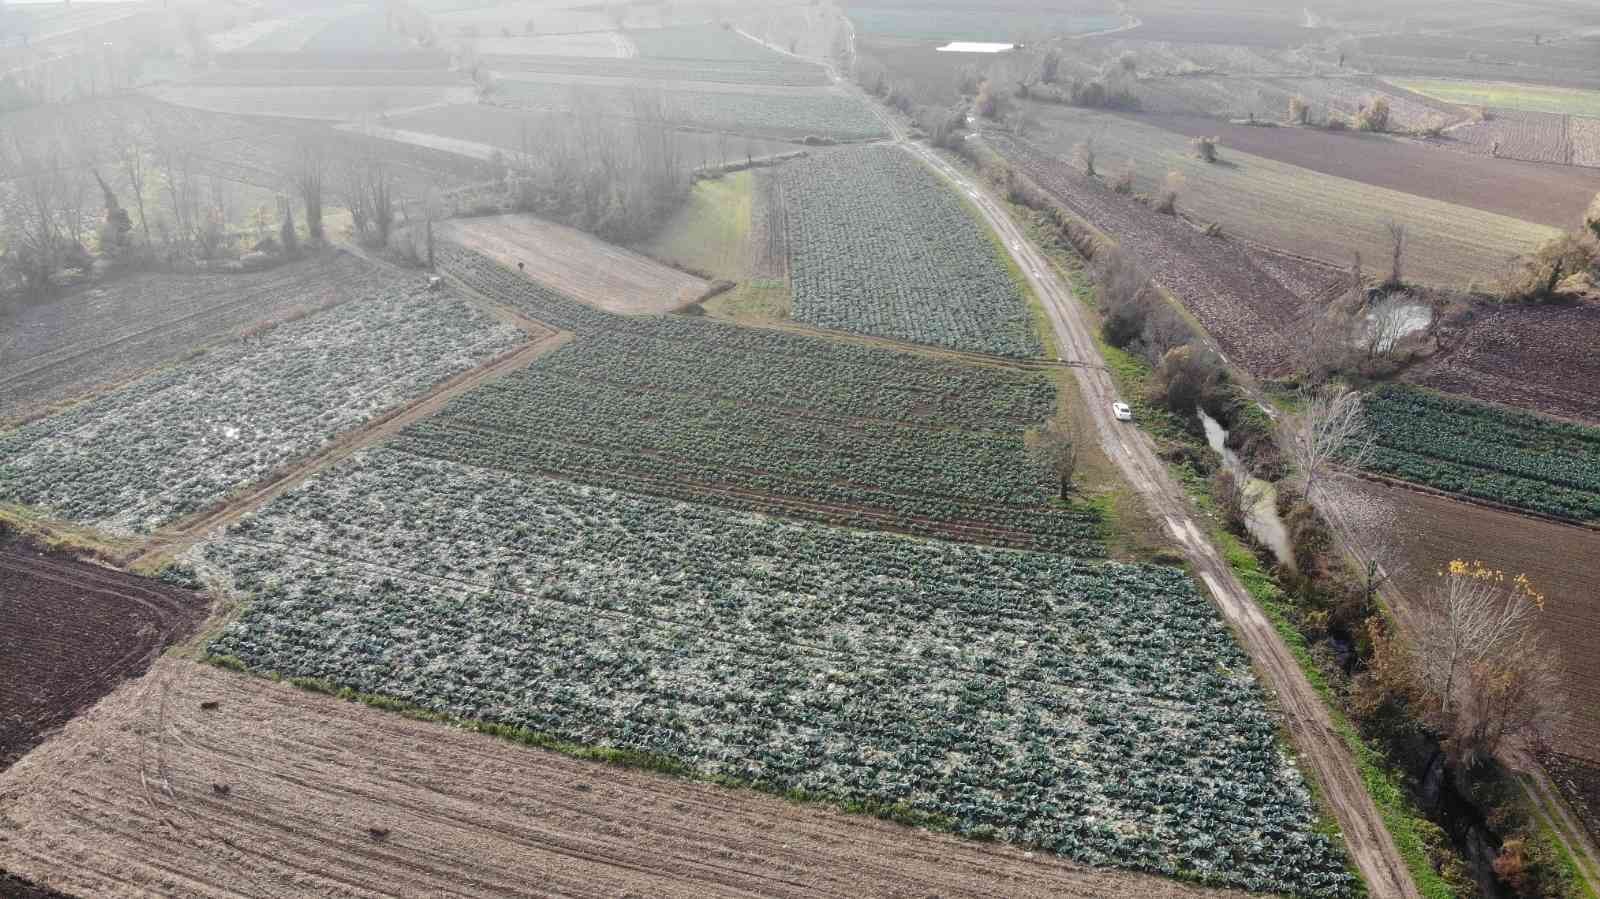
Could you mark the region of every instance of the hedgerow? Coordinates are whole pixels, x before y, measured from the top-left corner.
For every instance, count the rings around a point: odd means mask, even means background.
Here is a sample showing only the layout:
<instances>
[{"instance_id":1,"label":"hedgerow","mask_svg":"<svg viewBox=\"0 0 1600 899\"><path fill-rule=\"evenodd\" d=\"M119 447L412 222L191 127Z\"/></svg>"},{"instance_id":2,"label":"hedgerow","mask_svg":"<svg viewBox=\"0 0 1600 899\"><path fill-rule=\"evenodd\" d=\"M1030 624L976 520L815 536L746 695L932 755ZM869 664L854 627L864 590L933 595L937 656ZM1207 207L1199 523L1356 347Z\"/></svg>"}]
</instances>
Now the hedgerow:
<instances>
[{"instance_id":1,"label":"hedgerow","mask_svg":"<svg viewBox=\"0 0 1600 899\"><path fill-rule=\"evenodd\" d=\"M1443 490L1563 518L1585 521L1600 520L1600 429L1556 421L1390 384L1368 395L1365 408L1379 445L1368 466L1373 470Z\"/></svg>"},{"instance_id":2,"label":"hedgerow","mask_svg":"<svg viewBox=\"0 0 1600 899\"><path fill-rule=\"evenodd\" d=\"M1001 355L1034 358L1042 353L1021 288L1001 260L989 234L946 183L907 153L886 146L823 154L785 164L780 170L787 210L794 292L793 311L795 319L826 328Z\"/></svg>"},{"instance_id":3,"label":"hedgerow","mask_svg":"<svg viewBox=\"0 0 1600 899\"><path fill-rule=\"evenodd\" d=\"M862 807L898 806L976 836L992 835L1089 863L1138 868L1260 890L1328 897L1349 895L1353 884L1337 848L1318 833L1306 786L1277 745L1276 726L1243 654L1213 608L1181 572L802 525L523 475L516 477L379 448L356 455L250 516L204 550L206 562L256 598L209 648L253 668L383 696L442 714L516 727L574 743L677 760L687 772Z\"/></svg>"}]
</instances>

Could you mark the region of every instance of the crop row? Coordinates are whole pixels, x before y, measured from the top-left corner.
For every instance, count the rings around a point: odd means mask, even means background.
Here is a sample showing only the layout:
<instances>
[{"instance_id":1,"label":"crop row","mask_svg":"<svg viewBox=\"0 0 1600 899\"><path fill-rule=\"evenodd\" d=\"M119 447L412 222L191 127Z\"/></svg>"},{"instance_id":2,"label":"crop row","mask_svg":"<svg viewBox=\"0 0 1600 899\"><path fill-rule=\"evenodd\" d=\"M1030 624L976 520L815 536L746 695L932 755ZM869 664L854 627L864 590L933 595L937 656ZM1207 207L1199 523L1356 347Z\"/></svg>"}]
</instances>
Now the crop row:
<instances>
[{"instance_id":1,"label":"crop row","mask_svg":"<svg viewBox=\"0 0 1600 899\"><path fill-rule=\"evenodd\" d=\"M1041 351L1020 286L1002 262L992 238L949 185L908 154L894 148L874 147L823 154L788 163L781 169L794 288L793 315L798 320L823 327L935 345L1020 357L1038 356Z\"/></svg>"},{"instance_id":2,"label":"crop row","mask_svg":"<svg viewBox=\"0 0 1600 899\"><path fill-rule=\"evenodd\" d=\"M145 532L208 505L414 397L526 339L519 330L497 323L458 300L391 284L384 291L281 326L261 336L222 347L50 417L0 435L0 499L37 506L62 517L120 532Z\"/></svg>"},{"instance_id":3,"label":"crop row","mask_svg":"<svg viewBox=\"0 0 1600 899\"><path fill-rule=\"evenodd\" d=\"M513 472L554 473L588 483L856 525L1091 555L1101 554L1099 514L1091 510L1054 506L1051 476L1028 458L1022 430L1054 411L1053 386L1042 376L988 370L926 396L927 410L915 408L916 392L880 381L880 368L840 366L828 373L809 363L790 370L785 359L706 345L696 348L659 340L628 340L614 336L574 342L522 372L456 400L440 415L409 428L394 445L412 453ZM940 409L954 409L956 420L981 421L992 398L996 412L1032 410L1030 419L996 419L979 431L933 418ZM804 392L785 394L782 386L812 377Z\"/></svg>"},{"instance_id":4,"label":"crop row","mask_svg":"<svg viewBox=\"0 0 1600 899\"><path fill-rule=\"evenodd\" d=\"M1556 421L1409 388L1387 386L1366 397L1366 410L1379 446L1371 466L1375 470L1441 489L1560 517L1582 520L1600 520L1600 429Z\"/></svg>"},{"instance_id":5,"label":"crop row","mask_svg":"<svg viewBox=\"0 0 1600 899\"><path fill-rule=\"evenodd\" d=\"M844 94L820 90L813 93L734 92L725 90L659 89L647 95L634 88L566 84L506 78L496 84L496 93L517 105L536 109L565 111L581 107L614 116L634 116L639 99L659 95L666 120L689 127L781 138L825 137L843 140L865 140L886 136L884 125L862 101Z\"/></svg>"},{"instance_id":6,"label":"crop row","mask_svg":"<svg viewBox=\"0 0 1600 899\"><path fill-rule=\"evenodd\" d=\"M1339 851L1314 829L1314 811L1302 779L1278 747L1274 723L1243 654L1183 572L906 539L791 523L526 476L514 477L379 449L357 455L278 499L205 548L202 561L256 597L209 647L262 671L316 678L458 716L520 726L566 740L669 756L701 774L851 803L896 804L945 819L955 830L1039 847L1084 862L1200 876L1257 890L1344 897L1352 886Z\"/></svg>"}]
</instances>

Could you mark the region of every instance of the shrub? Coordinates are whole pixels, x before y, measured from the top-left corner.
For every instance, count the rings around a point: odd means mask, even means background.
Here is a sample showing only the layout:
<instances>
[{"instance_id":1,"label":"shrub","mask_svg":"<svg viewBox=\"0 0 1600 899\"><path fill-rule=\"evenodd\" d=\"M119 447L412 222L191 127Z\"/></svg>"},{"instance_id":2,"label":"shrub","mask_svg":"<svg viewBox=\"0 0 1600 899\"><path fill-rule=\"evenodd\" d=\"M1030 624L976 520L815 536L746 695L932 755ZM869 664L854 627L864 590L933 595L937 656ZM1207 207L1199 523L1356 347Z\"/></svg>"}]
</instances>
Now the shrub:
<instances>
[{"instance_id":1,"label":"shrub","mask_svg":"<svg viewBox=\"0 0 1600 899\"><path fill-rule=\"evenodd\" d=\"M1162 214L1176 215L1176 202L1185 182L1182 173L1177 171L1170 171L1167 176L1162 189L1155 199L1153 208Z\"/></svg>"},{"instance_id":2,"label":"shrub","mask_svg":"<svg viewBox=\"0 0 1600 899\"><path fill-rule=\"evenodd\" d=\"M1600 240L1600 194L1597 194L1587 209L1584 216L1584 225L1596 238Z\"/></svg>"},{"instance_id":3,"label":"shrub","mask_svg":"<svg viewBox=\"0 0 1600 899\"><path fill-rule=\"evenodd\" d=\"M1187 416L1199 407L1215 414L1220 414L1227 382L1227 374L1220 360L1209 350L1189 343L1168 351L1155 371L1151 400L1177 414Z\"/></svg>"},{"instance_id":4,"label":"shrub","mask_svg":"<svg viewBox=\"0 0 1600 899\"><path fill-rule=\"evenodd\" d=\"M1390 104L1386 97L1379 96L1372 99L1372 101L1361 109L1358 118L1358 126L1361 131L1380 133L1388 131L1390 123Z\"/></svg>"},{"instance_id":5,"label":"shrub","mask_svg":"<svg viewBox=\"0 0 1600 899\"><path fill-rule=\"evenodd\" d=\"M1093 139L1089 138L1077 144L1074 148L1074 156L1086 175L1093 177L1097 174L1095 166L1096 157Z\"/></svg>"},{"instance_id":6,"label":"shrub","mask_svg":"<svg viewBox=\"0 0 1600 899\"><path fill-rule=\"evenodd\" d=\"M1309 123L1310 107L1306 100L1300 94L1290 97L1289 104L1289 121L1294 124L1305 125Z\"/></svg>"},{"instance_id":7,"label":"shrub","mask_svg":"<svg viewBox=\"0 0 1600 899\"><path fill-rule=\"evenodd\" d=\"M1345 118L1337 113L1330 112L1326 125L1327 130L1339 132L1347 130L1349 125Z\"/></svg>"},{"instance_id":8,"label":"shrub","mask_svg":"<svg viewBox=\"0 0 1600 899\"><path fill-rule=\"evenodd\" d=\"M1135 183L1136 169L1134 161L1130 159L1124 169L1118 173L1111 183L1112 188L1117 194L1129 195L1133 193Z\"/></svg>"},{"instance_id":9,"label":"shrub","mask_svg":"<svg viewBox=\"0 0 1600 899\"><path fill-rule=\"evenodd\" d=\"M1218 152L1219 137L1207 137L1203 136L1195 138L1190 142L1198 157L1208 163L1216 163L1219 157Z\"/></svg>"},{"instance_id":10,"label":"shrub","mask_svg":"<svg viewBox=\"0 0 1600 899\"><path fill-rule=\"evenodd\" d=\"M1008 104L1008 100L1003 91L995 87L992 82L986 80L980 87L973 107L980 116L993 120L997 120L1004 117Z\"/></svg>"}]
</instances>

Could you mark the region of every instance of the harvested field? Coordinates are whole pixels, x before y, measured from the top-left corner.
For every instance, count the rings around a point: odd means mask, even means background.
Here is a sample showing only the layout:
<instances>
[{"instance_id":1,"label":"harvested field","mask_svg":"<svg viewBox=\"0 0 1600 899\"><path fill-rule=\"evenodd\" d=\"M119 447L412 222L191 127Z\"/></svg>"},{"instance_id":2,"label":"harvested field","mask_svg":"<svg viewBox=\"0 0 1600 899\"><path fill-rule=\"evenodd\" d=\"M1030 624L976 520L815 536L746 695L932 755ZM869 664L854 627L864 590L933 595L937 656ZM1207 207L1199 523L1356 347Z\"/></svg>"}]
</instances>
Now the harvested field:
<instances>
[{"instance_id":1,"label":"harvested field","mask_svg":"<svg viewBox=\"0 0 1600 899\"><path fill-rule=\"evenodd\" d=\"M207 613L209 602L195 593L35 549L19 541L0 538L0 633L5 634L6 650L0 654L0 771L8 767L48 734L116 688L124 679L140 676L166 646L187 636Z\"/></svg>"},{"instance_id":2,"label":"harvested field","mask_svg":"<svg viewBox=\"0 0 1600 899\"><path fill-rule=\"evenodd\" d=\"M524 265L526 276L606 311L624 314L665 313L693 302L703 296L709 285L699 278L673 269L642 255L604 242L583 232L526 215L504 215L495 217L450 220L439 227L440 237L484 254L512 270Z\"/></svg>"},{"instance_id":3,"label":"harvested field","mask_svg":"<svg viewBox=\"0 0 1600 899\"><path fill-rule=\"evenodd\" d=\"M631 35L637 46L639 56L661 59L769 62L782 61L788 58L756 42L744 37L731 29L708 23L639 31Z\"/></svg>"},{"instance_id":4,"label":"harvested field","mask_svg":"<svg viewBox=\"0 0 1600 899\"><path fill-rule=\"evenodd\" d=\"M1558 228L1568 228L1578 221L1595 194L1600 192L1600 173L1441 152L1438 148L1379 135L1285 127L1270 128L1224 123L1198 116L1140 115L1138 120L1190 137L1219 136L1224 153L1238 151L1332 176ZM1452 140L1471 129L1452 131Z\"/></svg>"},{"instance_id":5,"label":"harvested field","mask_svg":"<svg viewBox=\"0 0 1600 899\"><path fill-rule=\"evenodd\" d=\"M657 92L665 119L679 126L784 139L823 137L846 141L876 139L887 135L883 123L860 98L824 88L781 90L752 85L740 90L728 85L707 84L697 87L678 87ZM522 108L551 111L569 111L583 106L610 116L633 117L639 93L634 86L572 85L550 81L506 80L496 83L495 94L502 102Z\"/></svg>"},{"instance_id":6,"label":"harvested field","mask_svg":"<svg viewBox=\"0 0 1600 899\"><path fill-rule=\"evenodd\" d=\"M1389 256L1387 224L1394 219L1408 226L1408 278L1420 283L1463 288L1472 280L1489 281L1503 274L1511 257L1528 252L1558 233L1556 228L1319 172L1221 146L1219 163L1209 164L1197 157L1186 138L1134 117L1034 104L1043 127L1024 141L1045 155L1071 161L1077 143L1093 138L1102 171L1115 172L1134 163L1136 190L1154 195L1172 170L1181 173L1185 182L1177 201L1180 211L1203 222L1218 222L1228 235L1347 268L1355 251L1371 261Z\"/></svg>"},{"instance_id":7,"label":"harvested field","mask_svg":"<svg viewBox=\"0 0 1600 899\"><path fill-rule=\"evenodd\" d=\"M1548 599L1540 623L1547 645L1556 649L1567 695L1568 720L1554 734L1555 750L1600 764L1600 679L1594 675L1594 647L1600 640L1600 566L1600 531L1535 519L1400 487L1349 480L1351 503L1374 504L1400 525L1394 539L1401 544L1409 568L1398 578L1398 586L1406 596L1418 596L1437 580L1436 572L1454 558L1476 559L1511 576L1523 572Z\"/></svg>"},{"instance_id":8,"label":"harvested field","mask_svg":"<svg viewBox=\"0 0 1600 899\"><path fill-rule=\"evenodd\" d=\"M346 70L326 68L301 70L283 69L213 69L195 73L185 82L190 85L213 87L268 87L289 88L309 86L357 87L466 86L471 82L463 73L446 70L409 69L389 70L372 69L362 70Z\"/></svg>"},{"instance_id":9,"label":"harvested field","mask_svg":"<svg viewBox=\"0 0 1600 899\"><path fill-rule=\"evenodd\" d=\"M1600 91L1594 91L1497 82L1478 82L1446 80L1394 79L1397 86L1447 102L1456 104L1562 115L1600 116ZM1600 49L1600 43L1595 43L1595 49Z\"/></svg>"},{"instance_id":10,"label":"harvested field","mask_svg":"<svg viewBox=\"0 0 1600 899\"><path fill-rule=\"evenodd\" d=\"M1321 309L1318 296L1344 275L1320 267L1253 251L1233 239L1207 237L1182 220L1155 213L1129 197L1117 195L1098 179L1089 178L1056 157L1042 153L1029 143L993 133L987 138L1005 157L1069 209L1110 235L1196 316L1230 359L1260 378L1291 372L1308 317ZM1324 290L1306 289L1320 283Z\"/></svg>"},{"instance_id":11,"label":"harvested field","mask_svg":"<svg viewBox=\"0 0 1600 899\"><path fill-rule=\"evenodd\" d=\"M151 96L174 105L224 113L344 121L348 121L390 113L400 113L417 108L476 102L471 86L385 85L370 86L305 85L291 89L269 86L246 86L166 85L147 89Z\"/></svg>"},{"instance_id":12,"label":"harvested field","mask_svg":"<svg viewBox=\"0 0 1600 899\"><path fill-rule=\"evenodd\" d=\"M567 58L575 61L591 59L602 65L613 64L617 61L635 56L636 50L631 40L621 33L612 30L561 34L531 35L508 37L499 35L477 39L475 48L489 66L498 70L503 63L524 57L543 58Z\"/></svg>"},{"instance_id":13,"label":"harvested field","mask_svg":"<svg viewBox=\"0 0 1600 899\"><path fill-rule=\"evenodd\" d=\"M934 2L897 3L877 1L861 5L851 4L847 12L861 35L871 38L922 41L958 40L971 41L1014 42L1022 35L1043 35L1082 34L1116 28L1125 21L1109 4L1097 12L1044 12L1030 5L1017 4L1008 9L987 5L982 8L954 8Z\"/></svg>"},{"instance_id":14,"label":"harvested field","mask_svg":"<svg viewBox=\"0 0 1600 899\"><path fill-rule=\"evenodd\" d=\"M298 315L364 293L393 279L369 264L344 253L335 253L257 273L180 275L147 273L135 274L43 304L23 307L0 323L0 422L125 380L213 342L232 339L251 326Z\"/></svg>"},{"instance_id":15,"label":"harvested field","mask_svg":"<svg viewBox=\"0 0 1600 899\"><path fill-rule=\"evenodd\" d=\"M1431 142L1443 147L1481 156L1565 166L1574 163L1574 150L1570 132L1570 117L1558 114L1495 110L1488 121L1468 123L1450 130Z\"/></svg>"},{"instance_id":16,"label":"harvested field","mask_svg":"<svg viewBox=\"0 0 1600 899\"><path fill-rule=\"evenodd\" d=\"M1390 102L1392 127L1397 130L1421 130L1436 124L1448 124L1466 119L1464 110L1361 79L1346 77L1313 78L1209 76L1179 76L1143 78L1133 87L1144 111L1182 116L1197 115L1228 119L1256 119L1263 122L1287 123L1290 99L1297 96L1306 101L1312 123L1322 124L1335 114L1348 121L1377 96Z\"/></svg>"},{"instance_id":17,"label":"harvested field","mask_svg":"<svg viewBox=\"0 0 1600 899\"><path fill-rule=\"evenodd\" d=\"M452 107L443 107L390 118L390 125L396 129L435 135L499 148L505 152L520 152L525 133L537 142L538 136L564 125L551 122L546 114L485 105ZM780 140L689 131L672 133L672 139L679 154L698 166L716 165L790 152L803 148L797 144Z\"/></svg>"},{"instance_id":18,"label":"harvested field","mask_svg":"<svg viewBox=\"0 0 1600 899\"><path fill-rule=\"evenodd\" d=\"M547 75L595 76L649 83L696 82L782 86L820 86L829 83L822 67L794 60L750 61L689 60L646 58L624 60L592 59L552 56L509 57L487 56L483 62L500 74L527 73Z\"/></svg>"},{"instance_id":19,"label":"harvested field","mask_svg":"<svg viewBox=\"0 0 1600 899\"><path fill-rule=\"evenodd\" d=\"M1471 322L1455 326L1456 332L1445 335L1450 352L1408 372L1406 380L1447 392L1465 395L1484 402L1503 404L1600 425L1600 353L1600 304L1591 302L1573 306L1484 306L1475 310Z\"/></svg>"},{"instance_id":20,"label":"harvested field","mask_svg":"<svg viewBox=\"0 0 1600 899\"><path fill-rule=\"evenodd\" d=\"M1283 9L1253 13L1218 13L1214 11L1199 11L1184 13L1164 11L1140 15L1141 25L1118 36L1132 40L1181 44L1201 44L1226 45L1274 49L1319 43L1332 35L1328 30L1306 28L1297 10Z\"/></svg>"},{"instance_id":21,"label":"harvested field","mask_svg":"<svg viewBox=\"0 0 1600 899\"><path fill-rule=\"evenodd\" d=\"M1600 118L1578 117L1568 117L1567 127L1572 156L1571 161L1574 165L1594 167L1600 167Z\"/></svg>"},{"instance_id":22,"label":"harvested field","mask_svg":"<svg viewBox=\"0 0 1600 899\"><path fill-rule=\"evenodd\" d=\"M0 825L11 838L0 842L0 868L84 897L141 891L182 897L450 895L481 897L548 895L627 895L682 899L741 899L748 896L886 899L911 895L974 899L1003 895L1017 899L1245 899L1246 893L1201 888L1150 875L1078 867L1049 856L955 838L765 796L581 761L176 659L165 659L141 682L129 684L0 778Z\"/></svg>"}]
</instances>

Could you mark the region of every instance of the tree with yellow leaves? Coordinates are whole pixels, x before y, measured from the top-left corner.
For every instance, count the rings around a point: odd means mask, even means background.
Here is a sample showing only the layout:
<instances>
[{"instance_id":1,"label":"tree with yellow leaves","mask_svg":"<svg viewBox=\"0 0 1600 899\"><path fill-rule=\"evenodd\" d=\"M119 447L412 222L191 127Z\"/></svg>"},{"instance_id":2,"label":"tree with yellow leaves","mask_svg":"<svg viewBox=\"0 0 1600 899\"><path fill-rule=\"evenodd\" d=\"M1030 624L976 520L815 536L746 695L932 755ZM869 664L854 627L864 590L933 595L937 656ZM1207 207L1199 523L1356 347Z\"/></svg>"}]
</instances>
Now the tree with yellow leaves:
<instances>
[{"instance_id":1,"label":"tree with yellow leaves","mask_svg":"<svg viewBox=\"0 0 1600 899\"><path fill-rule=\"evenodd\" d=\"M1439 574L1439 580L1415 609L1415 641L1410 665L1413 699L1424 718L1444 739L1445 745L1457 762L1469 767L1496 754L1507 736L1542 737L1559 714L1558 679L1539 641L1537 622L1547 600L1523 574L1511 577L1478 561L1453 560Z\"/></svg>"}]
</instances>

